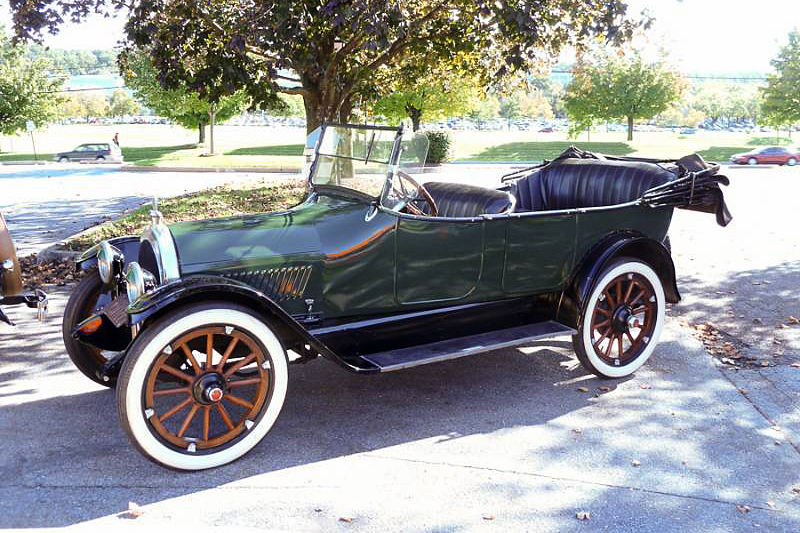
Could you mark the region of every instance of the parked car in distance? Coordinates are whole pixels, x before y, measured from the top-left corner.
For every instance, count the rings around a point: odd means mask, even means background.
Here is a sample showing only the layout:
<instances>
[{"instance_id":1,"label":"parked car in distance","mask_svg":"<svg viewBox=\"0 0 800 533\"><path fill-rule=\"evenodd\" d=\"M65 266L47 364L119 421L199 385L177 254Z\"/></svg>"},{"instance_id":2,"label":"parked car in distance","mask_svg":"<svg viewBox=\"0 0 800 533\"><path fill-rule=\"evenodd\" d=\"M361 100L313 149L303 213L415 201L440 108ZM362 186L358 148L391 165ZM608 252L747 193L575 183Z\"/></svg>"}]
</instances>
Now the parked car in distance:
<instances>
[{"instance_id":1,"label":"parked car in distance","mask_svg":"<svg viewBox=\"0 0 800 533\"><path fill-rule=\"evenodd\" d=\"M694 128L690 127L682 127L679 131L680 134L694 134L698 131Z\"/></svg>"},{"instance_id":2,"label":"parked car in distance","mask_svg":"<svg viewBox=\"0 0 800 533\"><path fill-rule=\"evenodd\" d=\"M54 159L60 163L75 161L117 161L121 162L123 159L120 149L115 144L109 143L86 143L78 146L73 150L56 154Z\"/></svg>"},{"instance_id":3,"label":"parked car in distance","mask_svg":"<svg viewBox=\"0 0 800 533\"><path fill-rule=\"evenodd\" d=\"M795 166L800 158L800 153L784 147L770 146L731 156L730 161L736 164L747 164L751 165L760 164L774 164Z\"/></svg>"},{"instance_id":4,"label":"parked car in distance","mask_svg":"<svg viewBox=\"0 0 800 533\"><path fill-rule=\"evenodd\" d=\"M547 126L549 127L544 127L540 129L539 130L540 133L552 133L555 131L553 127L551 127Z\"/></svg>"}]
</instances>

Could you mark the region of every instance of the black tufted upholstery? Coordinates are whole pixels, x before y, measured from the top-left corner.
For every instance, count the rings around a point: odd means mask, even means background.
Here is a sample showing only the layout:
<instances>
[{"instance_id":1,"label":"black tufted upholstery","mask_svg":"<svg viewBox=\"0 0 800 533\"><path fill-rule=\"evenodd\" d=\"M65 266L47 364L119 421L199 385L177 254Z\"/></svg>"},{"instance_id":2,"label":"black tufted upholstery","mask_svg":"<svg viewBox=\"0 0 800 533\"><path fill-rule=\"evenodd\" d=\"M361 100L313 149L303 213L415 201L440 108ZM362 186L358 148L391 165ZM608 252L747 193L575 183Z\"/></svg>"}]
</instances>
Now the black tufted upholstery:
<instances>
[{"instance_id":1,"label":"black tufted upholstery","mask_svg":"<svg viewBox=\"0 0 800 533\"><path fill-rule=\"evenodd\" d=\"M511 193L474 186L454 183L430 182L423 185L436 202L439 217L474 217L483 214L499 214L513 211L516 200ZM424 203L424 211L430 214L430 206Z\"/></svg>"},{"instance_id":2,"label":"black tufted upholstery","mask_svg":"<svg viewBox=\"0 0 800 533\"><path fill-rule=\"evenodd\" d=\"M665 183L675 178L674 174L652 163L569 158L554 163L518 180L513 189L517 199L516 212L552 210L615 205L640 198L644 192L651 188Z\"/></svg>"}]
</instances>

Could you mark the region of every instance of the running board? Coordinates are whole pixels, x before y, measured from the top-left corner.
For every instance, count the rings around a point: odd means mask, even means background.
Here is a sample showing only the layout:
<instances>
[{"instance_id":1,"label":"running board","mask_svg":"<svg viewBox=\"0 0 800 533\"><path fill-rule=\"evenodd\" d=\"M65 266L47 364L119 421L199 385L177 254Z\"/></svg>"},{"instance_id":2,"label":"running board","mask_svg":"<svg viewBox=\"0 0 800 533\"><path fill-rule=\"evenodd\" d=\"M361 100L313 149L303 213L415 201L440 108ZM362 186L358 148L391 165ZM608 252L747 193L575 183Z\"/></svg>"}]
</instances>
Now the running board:
<instances>
[{"instance_id":1,"label":"running board","mask_svg":"<svg viewBox=\"0 0 800 533\"><path fill-rule=\"evenodd\" d=\"M548 321L525 325L417 346L364 355L363 359L379 368L380 372L394 371L415 366L453 359L488 351L515 346L540 339L564 335L576 334L576 330L554 321Z\"/></svg>"}]
</instances>

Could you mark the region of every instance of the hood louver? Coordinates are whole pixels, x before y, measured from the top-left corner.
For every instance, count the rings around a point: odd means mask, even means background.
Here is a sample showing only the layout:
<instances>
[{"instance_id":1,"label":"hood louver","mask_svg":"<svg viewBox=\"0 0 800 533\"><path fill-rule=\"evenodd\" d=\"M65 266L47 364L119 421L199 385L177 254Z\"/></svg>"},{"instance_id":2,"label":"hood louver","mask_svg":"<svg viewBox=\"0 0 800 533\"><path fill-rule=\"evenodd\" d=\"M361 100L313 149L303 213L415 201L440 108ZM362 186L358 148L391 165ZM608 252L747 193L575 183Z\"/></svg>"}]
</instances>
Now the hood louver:
<instances>
[{"instance_id":1,"label":"hood louver","mask_svg":"<svg viewBox=\"0 0 800 533\"><path fill-rule=\"evenodd\" d=\"M276 302L302 298L311 275L312 266L299 266L297 267L286 267L270 269L242 271L223 274L224 276L247 284L263 292Z\"/></svg>"}]
</instances>

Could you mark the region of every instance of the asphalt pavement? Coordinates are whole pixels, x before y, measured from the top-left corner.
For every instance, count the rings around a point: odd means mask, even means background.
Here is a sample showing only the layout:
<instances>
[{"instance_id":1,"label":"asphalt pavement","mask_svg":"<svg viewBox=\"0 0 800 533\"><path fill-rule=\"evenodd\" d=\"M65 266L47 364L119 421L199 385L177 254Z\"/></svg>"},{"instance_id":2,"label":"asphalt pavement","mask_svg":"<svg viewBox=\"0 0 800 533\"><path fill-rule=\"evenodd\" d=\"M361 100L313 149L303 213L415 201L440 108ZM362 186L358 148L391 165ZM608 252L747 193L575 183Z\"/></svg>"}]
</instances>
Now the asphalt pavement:
<instances>
[{"instance_id":1,"label":"asphalt pavement","mask_svg":"<svg viewBox=\"0 0 800 533\"><path fill-rule=\"evenodd\" d=\"M323 360L291 368L288 400L274 428L252 452L234 464L195 474L174 473L147 462L128 442L117 421L113 392L93 384L73 369L60 341L59 323L68 288L51 288L51 313L45 324L37 324L28 309L10 309L18 328L0 327L0 434L5 442L0 455L0 527L78 526L96 528L197 527L201 529L307 531L800 531L800 368L790 366L800 361L800 325L788 325L790 316L800 317L800 256L795 199L800 193L800 172L795 169L731 169L732 185L726 192L735 221L720 229L711 215L677 210L670 235L684 302L673 306L661 341L650 361L634 376L621 380L598 380L577 365L568 337L377 376L355 376ZM708 324L752 364L730 365L704 347L697 328ZM132 501L144 512L136 519L126 512ZM464 177L460 169L442 179Z\"/></svg>"}]
</instances>

